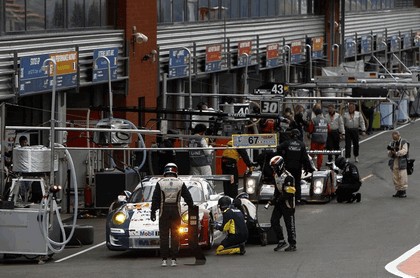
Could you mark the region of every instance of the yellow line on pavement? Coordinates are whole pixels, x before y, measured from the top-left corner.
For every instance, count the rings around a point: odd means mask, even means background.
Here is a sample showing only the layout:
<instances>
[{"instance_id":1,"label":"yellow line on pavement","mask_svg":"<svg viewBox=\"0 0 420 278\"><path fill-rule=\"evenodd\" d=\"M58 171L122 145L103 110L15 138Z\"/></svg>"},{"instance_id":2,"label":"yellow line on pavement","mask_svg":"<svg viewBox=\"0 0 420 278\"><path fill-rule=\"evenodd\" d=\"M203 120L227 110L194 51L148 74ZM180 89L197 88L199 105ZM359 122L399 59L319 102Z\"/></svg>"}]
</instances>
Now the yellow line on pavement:
<instances>
[{"instance_id":1,"label":"yellow line on pavement","mask_svg":"<svg viewBox=\"0 0 420 278\"><path fill-rule=\"evenodd\" d=\"M373 177L373 174L371 174L361 179L361 181L364 181L368 179L369 178Z\"/></svg>"}]
</instances>

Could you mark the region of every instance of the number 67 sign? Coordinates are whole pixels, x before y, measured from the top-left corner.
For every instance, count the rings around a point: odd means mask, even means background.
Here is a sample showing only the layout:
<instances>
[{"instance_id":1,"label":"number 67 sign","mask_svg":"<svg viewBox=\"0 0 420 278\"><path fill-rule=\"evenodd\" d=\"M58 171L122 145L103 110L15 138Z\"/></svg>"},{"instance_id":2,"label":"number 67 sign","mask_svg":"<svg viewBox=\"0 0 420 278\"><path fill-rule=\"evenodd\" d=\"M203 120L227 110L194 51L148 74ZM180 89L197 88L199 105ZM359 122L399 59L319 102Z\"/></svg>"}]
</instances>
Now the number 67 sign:
<instances>
[{"instance_id":1,"label":"number 67 sign","mask_svg":"<svg viewBox=\"0 0 420 278\"><path fill-rule=\"evenodd\" d=\"M277 146L277 134L273 133L274 134L233 134L232 136L233 146L239 148L273 148Z\"/></svg>"}]
</instances>

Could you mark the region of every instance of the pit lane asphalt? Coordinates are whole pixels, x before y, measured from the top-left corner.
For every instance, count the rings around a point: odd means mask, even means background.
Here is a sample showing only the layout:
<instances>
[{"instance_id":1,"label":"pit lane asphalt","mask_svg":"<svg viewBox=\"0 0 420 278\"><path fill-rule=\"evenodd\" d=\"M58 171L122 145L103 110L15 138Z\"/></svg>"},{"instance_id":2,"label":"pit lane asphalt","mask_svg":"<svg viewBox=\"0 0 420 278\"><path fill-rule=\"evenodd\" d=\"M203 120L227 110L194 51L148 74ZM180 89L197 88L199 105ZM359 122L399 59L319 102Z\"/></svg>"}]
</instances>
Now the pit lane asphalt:
<instances>
[{"instance_id":1,"label":"pit lane asphalt","mask_svg":"<svg viewBox=\"0 0 420 278\"><path fill-rule=\"evenodd\" d=\"M148 277L298 277L307 278L324 277L396 277L385 269L386 265L420 243L420 152L419 147L420 122L413 122L406 125L398 127L403 137L410 141L410 157L416 159L415 171L409 178L408 197L404 199L392 198L394 191L391 173L387 165L386 147L391 138L391 131L376 131L373 136L364 137L360 147L360 161L357 165L364 181L360 191L362 195L362 203L339 204L334 201L327 204L310 204L298 207L296 211L297 251L290 253L273 251L274 245L261 246L248 244L245 256L214 256L215 248L205 252L207 263L201 266L186 266L196 261L185 252L179 257L177 267L161 268L159 258L152 252L113 252L108 250L104 244L105 236L105 218L79 219L78 224L95 226L95 241L93 245L67 248L61 253L55 254L52 260L42 265L22 259L8 261L2 260L0 266L0 277L125 277L129 276ZM260 207L261 218L268 219L269 215Z\"/></svg>"}]
</instances>

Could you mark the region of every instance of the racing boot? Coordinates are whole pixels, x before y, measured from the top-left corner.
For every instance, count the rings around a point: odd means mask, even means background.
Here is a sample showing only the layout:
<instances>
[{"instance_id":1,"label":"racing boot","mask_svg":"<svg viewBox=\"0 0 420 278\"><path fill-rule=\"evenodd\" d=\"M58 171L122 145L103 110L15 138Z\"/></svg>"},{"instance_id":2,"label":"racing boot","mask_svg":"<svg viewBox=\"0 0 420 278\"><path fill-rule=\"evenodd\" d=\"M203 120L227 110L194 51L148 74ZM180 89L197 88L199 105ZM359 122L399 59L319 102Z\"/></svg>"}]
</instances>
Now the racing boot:
<instances>
[{"instance_id":1,"label":"racing boot","mask_svg":"<svg viewBox=\"0 0 420 278\"><path fill-rule=\"evenodd\" d=\"M280 240L277 245L274 249L274 251L277 251L285 247L287 244L284 240Z\"/></svg>"},{"instance_id":2,"label":"racing boot","mask_svg":"<svg viewBox=\"0 0 420 278\"><path fill-rule=\"evenodd\" d=\"M356 193L356 197L355 195L356 199L356 202L360 202L361 200L361 193Z\"/></svg>"},{"instance_id":3,"label":"racing boot","mask_svg":"<svg viewBox=\"0 0 420 278\"><path fill-rule=\"evenodd\" d=\"M401 196L402 191L398 190L394 195L391 196L393 197L397 197L397 198Z\"/></svg>"},{"instance_id":4,"label":"racing boot","mask_svg":"<svg viewBox=\"0 0 420 278\"><path fill-rule=\"evenodd\" d=\"M290 245L283 251L288 252L292 252L297 250L296 245L291 245L293 244Z\"/></svg>"},{"instance_id":5,"label":"racing boot","mask_svg":"<svg viewBox=\"0 0 420 278\"><path fill-rule=\"evenodd\" d=\"M172 259L171 262L171 267L173 267L177 266L177 260L176 259Z\"/></svg>"},{"instance_id":6,"label":"racing boot","mask_svg":"<svg viewBox=\"0 0 420 278\"><path fill-rule=\"evenodd\" d=\"M240 247L240 253L238 254L243 255L246 253L245 247L245 244L241 244Z\"/></svg>"}]
</instances>

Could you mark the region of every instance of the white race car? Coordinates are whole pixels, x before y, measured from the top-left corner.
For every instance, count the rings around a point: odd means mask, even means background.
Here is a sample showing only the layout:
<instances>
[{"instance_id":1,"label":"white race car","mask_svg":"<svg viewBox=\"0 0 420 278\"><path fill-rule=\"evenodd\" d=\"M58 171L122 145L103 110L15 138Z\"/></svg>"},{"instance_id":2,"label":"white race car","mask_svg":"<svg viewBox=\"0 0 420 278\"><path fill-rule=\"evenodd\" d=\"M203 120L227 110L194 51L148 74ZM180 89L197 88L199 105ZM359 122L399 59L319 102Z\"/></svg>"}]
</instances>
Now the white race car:
<instances>
[{"instance_id":1,"label":"white race car","mask_svg":"<svg viewBox=\"0 0 420 278\"><path fill-rule=\"evenodd\" d=\"M109 211L106 224L106 243L109 250L153 249L159 249L159 212L156 213L157 218L154 222L150 220L151 202L154 189L156 184L162 177L150 177L143 180L135 189L127 200L121 200L112 204ZM178 176L186 185L192 196L195 205L199 206L199 241L199 245L206 249L210 249L213 245L216 237L221 236L221 232L213 229L213 221L222 222L222 214L218 206L218 201L221 196L217 194L209 180L202 177L188 176ZM181 199L181 222L179 227L180 239L180 247L184 248L188 247L188 210ZM245 213L249 215L248 219L255 219L256 215L256 210L254 205L246 199L241 198Z\"/></svg>"}]
</instances>

